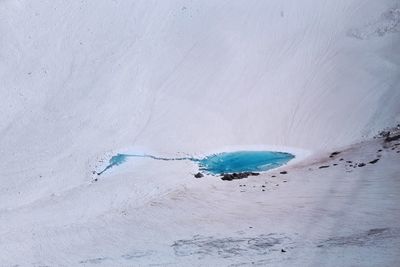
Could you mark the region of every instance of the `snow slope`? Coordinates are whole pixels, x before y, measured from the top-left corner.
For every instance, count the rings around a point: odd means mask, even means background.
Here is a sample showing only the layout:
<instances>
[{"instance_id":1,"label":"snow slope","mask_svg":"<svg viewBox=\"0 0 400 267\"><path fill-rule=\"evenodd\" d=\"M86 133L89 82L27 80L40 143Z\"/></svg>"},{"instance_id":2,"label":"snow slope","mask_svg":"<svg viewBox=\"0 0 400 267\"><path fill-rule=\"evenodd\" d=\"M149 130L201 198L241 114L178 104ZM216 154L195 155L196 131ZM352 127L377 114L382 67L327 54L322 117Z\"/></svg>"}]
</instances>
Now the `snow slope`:
<instances>
[{"instance_id":1,"label":"snow slope","mask_svg":"<svg viewBox=\"0 0 400 267\"><path fill-rule=\"evenodd\" d=\"M222 233L229 237L242 226L222 231L227 225L239 221L241 211L250 213L259 225L267 225L250 203L268 201L256 195L242 206L240 199L230 199L230 185L211 179L203 184L190 178L196 167L186 162L167 163L142 160L118 170L94 184L92 172L113 153L128 148L152 152L158 155L203 154L224 148L242 146L278 146L319 153L350 145L372 136L383 128L400 122L400 2L395 0L255 1L129 1L116 0L46 1L2 0L0 4L0 115L0 229L1 243L0 264L25 266L124 265L131 266L139 254L142 264L161 263L183 264L183 258L171 246L175 240L188 239L197 234ZM259 233L267 234L290 212L286 210ZM219 207L213 201L221 203L224 215L214 220L208 210ZM388 171L383 166L378 169L386 177L393 177L398 168ZM309 188L312 201L318 202L318 188ZM165 198L179 201L156 208ZM391 205L389 200L380 206L370 207L377 210ZM208 263L218 262L221 257L213 255ZM340 171L331 173L332 179L340 179ZM310 207L307 216L311 218L317 212ZM241 257L230 262L248 262ZM301 193L292 187L295 197ZM209 205L201 206L204 197ZM373 171L365 173L372 179ZM201 215L189 216L190 211ZM207 195L215 185L216 191ZM396 209L391 218L399 215Z\"/></svg>"}]
</instances>

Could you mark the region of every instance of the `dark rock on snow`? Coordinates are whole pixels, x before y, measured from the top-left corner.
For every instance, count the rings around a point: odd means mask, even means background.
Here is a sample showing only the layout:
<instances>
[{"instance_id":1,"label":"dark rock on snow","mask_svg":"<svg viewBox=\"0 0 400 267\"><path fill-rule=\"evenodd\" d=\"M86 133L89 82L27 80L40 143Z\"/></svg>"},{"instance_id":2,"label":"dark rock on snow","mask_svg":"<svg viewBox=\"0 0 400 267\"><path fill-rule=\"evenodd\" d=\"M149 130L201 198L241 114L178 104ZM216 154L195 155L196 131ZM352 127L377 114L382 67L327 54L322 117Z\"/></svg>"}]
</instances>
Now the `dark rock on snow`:
<instances>
[{"instance_id":1,"label":"dark rock on snow","mask_svg":"<svg viewBox=\"0 0 400 267\"><path fill-rule=\"evenodd\" d=\"M319 169L328 168L330 166L328 165L322 165L324 166L320 166Z\"/></svg>"},{"instance_id":2,"label":"dark rock on snow","mask_svg":"<svg viewBox=\"0 0 400 267\"><path fill-rule=\"evenodd\" d=\"M259 174L260 173L252 172L242 172L244 173L239 173L225 174L221 174L222 177L221 178L222 180L229 181L237 179L241 179L246 178L249 176L258 176Z\"/></svg>"},{"instance_id":3,"label":"dark rock on snow","mask_svg":"<svg viewBox=\"0 0 400 267\"><path fill-rule=\"evenodd\" d=\"M201 178L205 176L201 173L199 172L195 174L194 177L197 178Z\"/></svg>"},{"instance_id":4,"label":"dark rock on snow","mask_svg":"<svg viewBox=\"0 0 400 267\"><path fill-rule=\"evenodd\" d=\"M378 136L388 138L390 135L390 131L381 131Z\"/></svg>"},{"instance_id":5,"label":"dark rock on snow","mask_svg":"<svg viewBox=\"0 0 400 267\"><path fill-rule=\"evenodd\" d=\"M399 140L400 138L400 134L392 136L389 135L387 137L386 135L385 142L391 142L397 140Z\"/></svg>"},{"instance_id":6,"label":"dark rock on snow","mask_svg":"<svg viewBox=\"0 0 400 267\"><path fill-rule=\"evenodd\" d=\"M374 164L378 162L379 161L379 157L378 159L375 159L369 162L370 164Z\"/></svg>"},{"instance_id":7,"label":"dark rock on snow","mask_svg":"<svg viewBox=\"0 0 400 267\"><path fill-rule=\"evenodd\" d=\"M341 153L342 152L334 151L336 152L332 152L329 157L332 158L337 155Z\"/></svg>"}]
</instances>

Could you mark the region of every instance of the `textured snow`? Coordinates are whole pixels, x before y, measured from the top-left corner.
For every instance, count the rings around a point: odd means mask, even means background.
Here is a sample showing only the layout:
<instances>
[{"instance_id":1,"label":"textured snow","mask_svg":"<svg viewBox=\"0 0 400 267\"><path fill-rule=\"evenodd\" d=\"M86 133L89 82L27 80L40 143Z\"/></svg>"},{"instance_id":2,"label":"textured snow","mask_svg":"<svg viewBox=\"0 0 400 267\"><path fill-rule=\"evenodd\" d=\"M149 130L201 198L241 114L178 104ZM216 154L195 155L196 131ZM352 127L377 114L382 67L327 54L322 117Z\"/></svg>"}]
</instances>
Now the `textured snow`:
<instances>
[{"instance_id":1,"label":"textured snow","mask_svg":"<svg viewBox=\"0 0 400 267\"><path fill-rule=\"evenodd\" d=\"M330 0L144 1L100 0L53 1L2 0L0 8L0 266L132 266L153 264L183 266L244 265L259 264L315 266L396 266L399 262L399 184L399 154L387 148L378 163L347 172L344 166L314 171L325 154L344 147L349 148L348 157L369 160L381 145L377 140L355 145L361 140L370 140L379 130L400 123L400 69L399 0ZM185 161L167 162L139 159L128 166L122 165L96 181L93 172L103 168L111 156L128 150L169 157L210 154L215 152L262 146L275 147L277 151L299 151L299 158L288 166L287 182L267 174L242 181L226 182L210 177L193 179L197 166Z\"/></svg>"}]
</instances>

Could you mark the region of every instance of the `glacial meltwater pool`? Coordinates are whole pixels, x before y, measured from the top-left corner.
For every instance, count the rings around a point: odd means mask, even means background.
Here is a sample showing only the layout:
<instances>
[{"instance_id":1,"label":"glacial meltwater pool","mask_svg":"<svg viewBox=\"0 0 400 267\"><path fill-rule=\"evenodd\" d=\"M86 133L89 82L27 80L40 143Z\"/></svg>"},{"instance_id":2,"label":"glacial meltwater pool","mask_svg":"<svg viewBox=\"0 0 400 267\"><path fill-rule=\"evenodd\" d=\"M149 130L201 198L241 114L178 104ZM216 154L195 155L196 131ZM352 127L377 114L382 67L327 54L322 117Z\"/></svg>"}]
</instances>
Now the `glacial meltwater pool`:
<instances>
[{"instance_id":1,"label":"glacial meltwater pool","mask_svg":"<svg viewBox=\"0 0 400 267\"><path fill-rule=\"evenodd\" d=\"M285 164L289 161L294 158L293 154L281 152L263 151L238 151L236 152L226 152L213 155L204 158L199 160L200 170L213 174L231 173L250 172L256 172L265 171L274 168L278 167Z\"/></svg>"},{"instance_id":2,"label":"glacial meltwater pool","mask_svg":"<svg viewBox=\"0 0 400 267\"><path fill-rule=\"evenodd\" d=\"M199 167L200 171L210 174L218 175L224 173L257 172L266 171L270 169L276 168L285 164L295 157L294 155L285 152L263 151L237 151L235 152L224 152L210 155L203 158L187 157L167 158L144 154L117 154L111 157L107 166L102 171L97 173L99 175L114 167L124 163L130 158L148 158L156 160L170 161L185 160L195 162Z\"/></svg>"}]
</instances>

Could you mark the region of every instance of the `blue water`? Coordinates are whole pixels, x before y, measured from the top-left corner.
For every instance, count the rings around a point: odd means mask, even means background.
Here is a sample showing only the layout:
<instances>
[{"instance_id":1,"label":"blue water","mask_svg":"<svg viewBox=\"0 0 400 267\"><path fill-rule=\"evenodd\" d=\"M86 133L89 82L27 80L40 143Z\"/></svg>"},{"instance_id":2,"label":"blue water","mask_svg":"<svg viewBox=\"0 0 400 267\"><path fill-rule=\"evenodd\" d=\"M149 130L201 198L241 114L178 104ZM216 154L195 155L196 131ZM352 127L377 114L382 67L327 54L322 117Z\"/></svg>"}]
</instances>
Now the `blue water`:
<instances>
[{"instance_id":1,"label":"blue water","mask_svg":"<svg viewBox=\"0 0 400 267\"><path fill-rule=\"evenodd\" d=\"M289 161L295 157L289 153L265 151L239 151L237 152L222 153L209 156L200 160L199 161L200 170L208 172L212 174L232 173L247 172L256 172L265 171L274 168L278 167L285 164Z\"/></svg>"},{"instance_id":2,"label":"blue water","mask_svg":"<svg viewBox=\"0 0 400 267\"><path fill-rule=\"evenodd\" d=\"M195 162L199 165L200 170L207 173L214 174L246 172L256 172L265 171L283 165L295 157L290 153L266 151L238 151L236 152L227 152L211 155L201 159L190 157L167 158L163 157L157 157L152 155L124 154L118 154L114 156L109 160L109 164L102 171L96 174L100 175L111 168L122 164L127 161L129 157L150 158L156 160L172 161L181 160L187 160Z\"/></svg>"}]
</instances>

